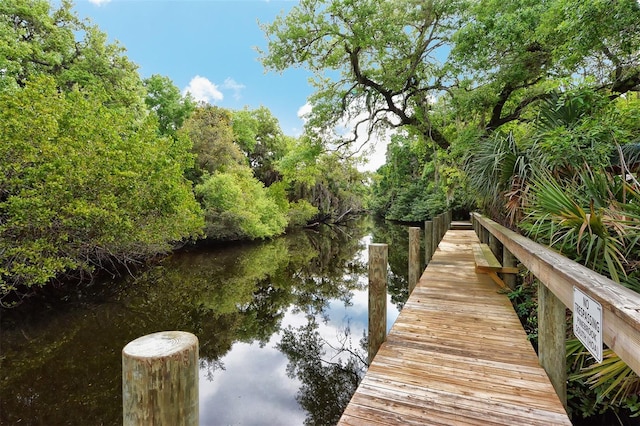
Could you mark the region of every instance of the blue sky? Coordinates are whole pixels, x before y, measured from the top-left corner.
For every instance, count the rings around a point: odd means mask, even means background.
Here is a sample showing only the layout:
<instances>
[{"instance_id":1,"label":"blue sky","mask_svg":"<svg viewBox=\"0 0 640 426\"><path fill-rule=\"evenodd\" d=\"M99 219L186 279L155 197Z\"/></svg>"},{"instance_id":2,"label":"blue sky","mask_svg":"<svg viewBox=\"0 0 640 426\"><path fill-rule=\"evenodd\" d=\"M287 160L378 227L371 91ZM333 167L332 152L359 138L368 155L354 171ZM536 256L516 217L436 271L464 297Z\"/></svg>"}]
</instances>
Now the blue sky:
<instances>
[{"instance_id":1,"label":"blue sky","mask_svg":"<svg viewBox=\"0 0 640 426\"><path fill-rule=\"evenodd\" d=\"M195 97L225 108L234 109L266 107L279 119L281 127L286 135L297 136L302 132L303 121L297 116L312 91L308 83L309 72L298 69L289 70L281 74L271 72L267 73L258 59L257 47L266 47L266 38L258 23L271 23L278 14L289 11L297 2L292 0L225 0L75 0L74 9L81 18L88 18L109 36L110 41L117 41L126 48L128 58L139 66L139 73L144 78L157 74L168 76L180 90L189 89Z\"/></svg>"}]
</instances>

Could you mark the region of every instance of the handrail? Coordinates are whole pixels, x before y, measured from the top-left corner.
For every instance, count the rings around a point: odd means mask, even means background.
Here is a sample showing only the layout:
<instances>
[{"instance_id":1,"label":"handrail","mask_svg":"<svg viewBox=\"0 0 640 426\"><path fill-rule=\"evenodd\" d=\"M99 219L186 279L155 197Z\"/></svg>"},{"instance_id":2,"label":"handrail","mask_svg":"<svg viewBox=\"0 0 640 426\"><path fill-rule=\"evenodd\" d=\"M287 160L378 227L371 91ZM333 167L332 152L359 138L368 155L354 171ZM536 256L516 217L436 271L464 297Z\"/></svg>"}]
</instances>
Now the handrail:
<instances>
[{"instance_id":1,"label":"handrail","mask_svg":"<svg viewBox=\"0 0 640 426\"><path fill-rule=\"evenodd\" d=\"M599 274L556 252L502 226L495 222L476 213L472 213L472 220L477 221L496 238L567 307L573 311L573 290L574 286L602 305L603 311L603 341L635 372L640 375L640 294L626 288L610 279Z\"/></svg>"}]
</instances>

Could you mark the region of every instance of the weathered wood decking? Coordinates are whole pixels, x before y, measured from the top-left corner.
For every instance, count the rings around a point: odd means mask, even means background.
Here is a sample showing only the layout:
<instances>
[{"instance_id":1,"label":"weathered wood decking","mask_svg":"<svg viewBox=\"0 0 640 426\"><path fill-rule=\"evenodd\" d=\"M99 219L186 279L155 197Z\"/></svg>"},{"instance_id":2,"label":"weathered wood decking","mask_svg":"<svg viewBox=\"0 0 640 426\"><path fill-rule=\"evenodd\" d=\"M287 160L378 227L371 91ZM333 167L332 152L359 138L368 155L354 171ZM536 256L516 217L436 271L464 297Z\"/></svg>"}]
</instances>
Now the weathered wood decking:
<instances>
[{"instance_id":1,"label":"weathered wood decking","mask_svg":"<svg viewBox=\"0 0 640 426\"><path fill-rule=\"evenodd\" d=\"M340 425L565 425L571 424L564 409L525 334L509 300L489 276L475 273L472 243L479 242L474 232L467 230L450 230L446 234L396 321L340 420Z\"/></svg>"}]
</instances>

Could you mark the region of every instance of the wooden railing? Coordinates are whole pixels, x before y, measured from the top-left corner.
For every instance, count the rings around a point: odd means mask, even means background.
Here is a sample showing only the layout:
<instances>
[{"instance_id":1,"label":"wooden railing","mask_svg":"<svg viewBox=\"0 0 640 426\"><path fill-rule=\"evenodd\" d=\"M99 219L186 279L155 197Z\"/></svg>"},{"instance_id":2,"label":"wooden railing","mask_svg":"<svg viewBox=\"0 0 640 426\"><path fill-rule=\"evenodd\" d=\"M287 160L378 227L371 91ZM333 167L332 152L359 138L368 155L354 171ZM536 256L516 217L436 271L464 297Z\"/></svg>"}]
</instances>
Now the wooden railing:
<instances>
[{"instance_id":1,"label":"wooden railing","mask_svg":"<svg viewBox=\"0 0 640 426\"><path fill-rule=\"evenodd\" d=\"M482 242L489 244L496 256L502 257L503 264L513 263L515 258L544 284L539 286L538 337L539 361L547 372L558 394L566 406L566 362L565 358L566 308L574 311L574 287L601 304L603 341L635 372L640 374L640 294L633 291L569 259L554 251L510 230L479 214L473 212L471 219L475 230Z\"/></svg>"},{"instance_id":2,"label":"wooden railing","mask_svg":"<svg viewBox=\"0 0 640 426\"><path fill-rule=\"evenodd\" d=\"M387 324L387 274L388 244L375 243L369 245L369 254L368 309L368 359L369 363L373 360L381 344L386 340ZM428 264L439 243L451 225L452 217L452 212L448 211L435 216L430 221L425 221L424 242L425 253L424 264ZM408 259L408 285L409 295L413 291L420 277L423 263L420 258L421 240L421 228L417 227L408 228L409 236Z\"/></svg>"}]
</instances>

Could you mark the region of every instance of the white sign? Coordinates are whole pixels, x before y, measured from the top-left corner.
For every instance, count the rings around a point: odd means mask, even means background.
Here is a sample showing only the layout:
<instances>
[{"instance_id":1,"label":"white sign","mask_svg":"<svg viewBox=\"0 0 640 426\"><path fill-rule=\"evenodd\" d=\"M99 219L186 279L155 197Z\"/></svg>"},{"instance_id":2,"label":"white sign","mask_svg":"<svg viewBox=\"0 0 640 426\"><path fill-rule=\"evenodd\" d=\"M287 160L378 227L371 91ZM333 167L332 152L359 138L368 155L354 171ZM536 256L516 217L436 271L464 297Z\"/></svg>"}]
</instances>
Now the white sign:
<instances>
[{"instance_id":1,"label":"white sign","mask_svg":"<svg viewBox=\"0 0 640 426\"><path fill-rule=\"evenodd\" d=\"M582 343L596 360L601 363L603 359L602 350L603 350L602 335L602 308L601 304L587 295L574 286L574 294L573 301L574 305L573 314L573 331L575 335Z\"/></svg>"}]
</instances>

